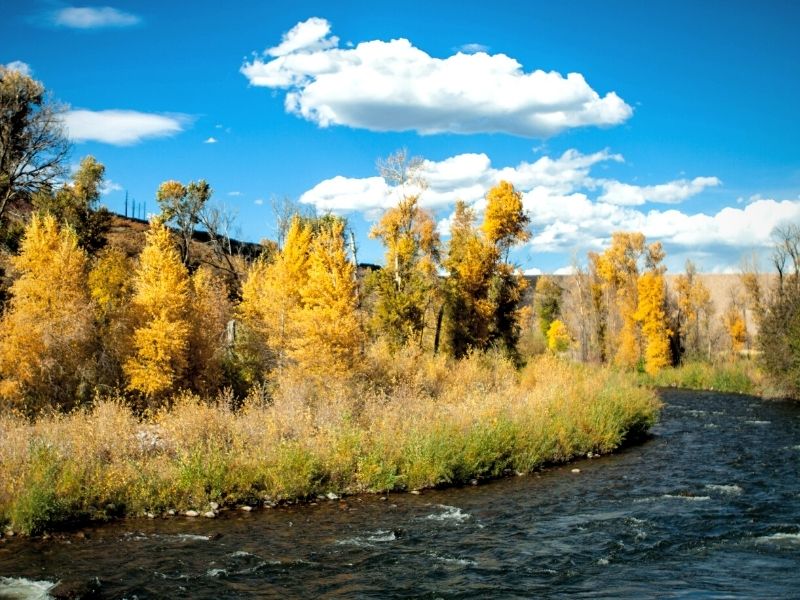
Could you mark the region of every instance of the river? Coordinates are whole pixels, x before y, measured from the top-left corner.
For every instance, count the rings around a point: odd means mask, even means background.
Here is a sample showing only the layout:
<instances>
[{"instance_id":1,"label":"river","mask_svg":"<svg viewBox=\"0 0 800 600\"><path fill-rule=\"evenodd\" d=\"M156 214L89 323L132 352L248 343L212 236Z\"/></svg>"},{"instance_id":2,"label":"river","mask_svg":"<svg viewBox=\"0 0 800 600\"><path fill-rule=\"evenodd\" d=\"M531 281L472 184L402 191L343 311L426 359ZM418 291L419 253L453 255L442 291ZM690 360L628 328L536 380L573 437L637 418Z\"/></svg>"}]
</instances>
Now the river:
<instances>
[{"instance_id":1,"label":"river","mask_svg":"<svg viewBox=\"0 0 800 600\"><path fill-rule=\"evenodd\" d=\"M800 405L735 395L664 390L665 409L649 440L611 456L589 459L537 473L458 489L426 491L419 495L360 496L302 506L226 512L216 519L132 519L87 528L47 540L14 538L0 544L0 597L46 598L47 589L58 581L101 598L283 598L287 597L420 598L646 598L800 598Z\"/></svg>"}]
</instances>

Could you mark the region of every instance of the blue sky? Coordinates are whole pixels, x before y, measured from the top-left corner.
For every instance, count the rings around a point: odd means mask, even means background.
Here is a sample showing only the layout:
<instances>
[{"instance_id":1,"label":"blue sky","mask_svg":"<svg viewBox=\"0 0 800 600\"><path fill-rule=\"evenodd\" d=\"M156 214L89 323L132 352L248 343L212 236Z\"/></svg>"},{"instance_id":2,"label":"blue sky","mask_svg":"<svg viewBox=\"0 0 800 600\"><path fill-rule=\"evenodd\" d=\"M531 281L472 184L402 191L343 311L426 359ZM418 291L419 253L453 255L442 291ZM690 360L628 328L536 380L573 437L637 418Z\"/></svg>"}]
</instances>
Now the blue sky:
<instances>
[{"instance_id":1,"label":"blue sky","mask_svg":"<svg viewBox=\"0 0 800 600\"><path fill-rule=\"evenodd\" d=\"M793 2L576 2L340 3L214 2L129 2L67 4L35 1L10 5L0 26L0 63L28 70L71 109L66 122L75 141L73 162L90 153L106 165L110 186L103 202L121 212L125 194L155 210L155 189L164 180L208 179L215 191L214 199L237 211L241 237L251 240L275 236L271 199L287 197L347 215L358 235L361 261L381 262L381 247L366 237L370 224L396 193L377 178L376 161L402 147L426 159L424 174L430 185L421 200L434 211L444 233L457 196L481 210L483 193L500 178L510 179L522 192L532 220L533 240L512 256L524 270L551 272L570 266L573 256L604 246L613 230L638 229L666 244L670 271L678 271L687 257L707 271L736 268L742 256L756 251L767 258L772 227L785 220L800 222L800 121L796 115L800 86L800 4Z\"/></svg>"}]
</instances>

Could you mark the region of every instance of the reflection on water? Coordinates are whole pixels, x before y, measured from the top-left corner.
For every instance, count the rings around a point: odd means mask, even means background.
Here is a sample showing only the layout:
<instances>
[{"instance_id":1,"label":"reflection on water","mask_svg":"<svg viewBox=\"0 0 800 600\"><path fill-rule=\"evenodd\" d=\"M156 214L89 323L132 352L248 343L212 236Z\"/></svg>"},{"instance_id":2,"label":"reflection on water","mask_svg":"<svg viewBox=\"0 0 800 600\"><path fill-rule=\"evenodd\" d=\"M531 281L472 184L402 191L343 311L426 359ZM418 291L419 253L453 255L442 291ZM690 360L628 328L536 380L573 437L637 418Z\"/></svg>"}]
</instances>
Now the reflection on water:
<instances>
[{"instance_id":1,"label":"reflection on water","mask_svg":"<svg viewBox=\"0 0 800 600\"><path fill-rule=\"evenodd\" d=\"M91 528L53 540L10 540L0 544L0 597L42 598L58 580L79 591L93 589L96 597L122 598L355 597L361 598L412 597L444 598L487 597L641 598L646 597L798 598L800 573L800 407L722 394L666 391L664 416L650 441L612 456L583 461L577 474L568 466L479 486L409 495L367 496L303 506L225 514L217 519L130 520Z\"/></svg>"}]
</instances>

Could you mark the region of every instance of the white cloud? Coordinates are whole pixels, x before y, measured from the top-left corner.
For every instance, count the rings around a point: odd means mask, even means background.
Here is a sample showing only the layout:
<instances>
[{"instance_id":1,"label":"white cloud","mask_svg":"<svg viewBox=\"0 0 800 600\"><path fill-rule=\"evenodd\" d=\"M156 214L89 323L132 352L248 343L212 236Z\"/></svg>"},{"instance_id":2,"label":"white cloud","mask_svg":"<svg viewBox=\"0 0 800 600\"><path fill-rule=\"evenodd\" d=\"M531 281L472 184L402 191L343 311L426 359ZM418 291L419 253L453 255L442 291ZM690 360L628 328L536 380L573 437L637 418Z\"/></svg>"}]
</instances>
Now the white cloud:
<instances>
[{"instance_id":1,"label":"white cloud","mask_svg":"<svg viewBox=\"0 0 800 600\"><path fill-rule=\"evenodd\" d=\"M203 143L206 144L214 144L218 142L218 140L212 136L212 137L207 138Z\"/></svg>"},{"instance_id":2,"label":"white cloud","mask_svg":"<svg viewBox=\"0 0 800 600\"><path fill-rule=\"evenodd\" d=\"M124 189L123 186L115 182L110 179L105 179L102 184L100 188L100 193L103 195L107 195L111 193L121 191Z\"/></svg>"},{"instance_id":3,"label":"white cloud","mask_svg":"<svg viewBox=\"0 0 800 600\"><path fill-rule=\"evenodd\" d=\"M553 273L555 275L571 275L575 274L576 270L574 266L569 265L567 266L561 267L554 270Z\"/></svg>"},{"instance_id":4,"label":"white cloud","mask_svg":"<svg viewBox=\"0 0 800 600\"><path fill-rule=\"evenodd\" d=\"M299 23L288 32L283 35L281 44L265 51L266 56L279 57L301 51L311 51L324 50L334 47L338 44L338 38L334 36L330 37L330 25L327 20L314 17Z\"/></svg>"},{"instance_id":5,"label":"white cloud","mask_svg":"<svg viewBox=\"0 0 800 600\"><path fill-rule=\"evenodd\" d=\"M720 185L721 181L715 177L697 177L690 181L683 179L652 186L639 186L613 181L603 182L605 193L598 199L601 201L626 206L640 205L647 202L670 203L679 203L692 196L699 194L706 188Z\"/></svg>"},{"instance_id":6,"label":"white cloud","mask_svg":"<svg viewBox=\"0 0 800 600\"><path fill-rule=\"evenodd\" d=\"M5 64L5 68L14 71L21 73L23 75L30 77L33 75L33 71L29 64L19 60L15 60Z\"/></svg>"},{"instance_id":7,"label":"white cloud","mask_svg":"<svg viewBox=\"0 0 800 600\"><path fill-rule=\"evenodd\" d=\"M260 206L264 204L264 199L260 198L256 198L258 199L254 200L254 204Z\"/></svg>"},{"instance_id":8,"label":"white cloud","mask_svg":"<svg viewBox=\"0 0 800 600\"><path fill-rule=\"evenodd\" d=\"M592 168L603 163L623 161L623 157L606 150L590 154L569 150L557 158L545 156L531 162L522 162L515 167L494 168L486 154L462 154L440 161L423 161L422 174L430 185L420 196L420 204L437 211L437 230L444 236L449 234L452 204L458 199L464 200L479 212L483 209L485 191L503 179L511 181L523 195L523 204L531 219L533 235L528 247L535 253L577 253L605 248L614 231L642 231L649 239L662 241L673 256L706 256L710 265L735 264L738 258L731 258L745 250L768 248L772 245L771 233L775 226L786 221L800 222L800 200L775 200L752 196L748 204L702 213L689 214L673 208L659 210L656 203L677 202L721 184L716 177L699 177L648 186L636 186L609 179L592 177ZM362 212L369 219L374 219L386 208L395 204L399 190L389 187L381 177L353 178L338 176L319 183L300 197L301 202L314 205L322 212ZM630 189L640 196L636 202L620 203L619 196L609 197L609 190Z\"/></svg>"},{"instance_id":9,"label":"white cloud","mask_svg":"<svg viewBox=\"0 0 800 600\"><path fill-rule=\"evenodd\" d=\"M69 110L64 119L70 138L76 142L93 141L123 146L135 144L143 140L174 135L183 131L189 120L185 115L143 113L130 110L104 110L100 111L80 110Z\"/></svg>"},{"instance_id":10,"label":"white cloud","mask_svg":"<svg viewBox=\"0 0 800 600\"><path fill-rule=\"evenodd\" d=\"M488 46L478 43L468 43L460 46L454 50L467 54L482 52L484 53L488 52L489 48Z\"/></svg>"},{"instance_id":11,"label":"white cloud","mask_svg":"<svg viewBox=\"0 0 800 600\"><path fill-rule=\"evenodd\" d=\"M538 70L526 72L517 60L502 54L490 55L484 52L469 54L460 52L443 59L432 57L405 39L366 41L351 49L338 47L338 39L330 34L330 25L325 19L313 18L297 25L284 35L282 43L241 66L241 71L253 85L286 90L285 105L287 111L324 127L340 125L377 131L416 131L422 134L500 132L527 137L546 137L571 128L590 125L609 126L622 123L632 115L632 108L612 91L601 97L579 73L563 74Z\"/></svg>"},{"instance_id":12,"label":"white cloud","mask_svg":"<svg viewBox=\"0 0 800 600\"><path fill-rule=\"evenodd\" d=\"M58 26L77 29L118 28L138 25L142 21L139 16L106 6L107 7L69 7L59 10L52 14L52 22Z\"/></svg>"},{"instance_id":13,"label":"white cloud","mask_svg":"<svg viewBox=\"0 0 800 600\"><path fill-rule=\"evenodd\" d=\"M231 191L227 193L228 196L237 197L242 195L242 192L238 191Z\"/></svg>"},{"instance_id":14,"label":"white cloud","mask_svg":"<svg viewBox=\"0 0 800 600\"><path fill-rule=\"evenodd\" d=\"M537 276L542 274L542 270L538 268L534 267L530 268L528 268L523 271L524 276Z\"/></svg>"}]
</instances>

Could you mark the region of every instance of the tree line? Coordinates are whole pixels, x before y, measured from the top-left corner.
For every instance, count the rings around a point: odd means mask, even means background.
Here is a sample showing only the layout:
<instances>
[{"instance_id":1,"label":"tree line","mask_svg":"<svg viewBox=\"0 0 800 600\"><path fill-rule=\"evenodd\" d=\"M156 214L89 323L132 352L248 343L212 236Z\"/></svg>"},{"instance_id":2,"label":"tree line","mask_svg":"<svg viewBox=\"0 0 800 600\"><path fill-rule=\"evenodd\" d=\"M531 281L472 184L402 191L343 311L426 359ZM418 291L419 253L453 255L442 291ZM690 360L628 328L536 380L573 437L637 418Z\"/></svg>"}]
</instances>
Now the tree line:
<instances>
[{"instance_id":1,"label":"tree line","mask_svg":"<svg viewBox=\"0 0 800 600\"><path fill-rule=\"evenodd\" d=\"M379 165L382 176L398 190L397 204L384 212L369 234L385 246L384 268L358 269L354 239L343 217L289 212L282 216L279 242L264 241L256 254L236 255L229 235L230 217L210 204L213 192L207 182L164 181L156 192L160 213L151 220L144 247L139 254L106 243L111 214L99 204L105 167L92 157L85 157L69 182L63 184L66 139L41 85L23 75L0 67L0 99L4 124L0 129L0 227L10 270L0 325L0 396L4 405L31 413L52 407L69 408L91 400L95 395L120 391L141 408L160 406L181 389L208 396L228 388L239 397L255 386L267 388L274 377L289 372L310 380L358 376L368 346L381 343L391 351L412 347L418 352L445 353L457 359L474 352L496 350L518 364L525 359L519 343L523 333L538 327L551 353L570 351L575 358L654 373L687 357L712 356L711 297L690 262L671 291L666 286L663 247L637 232L616 232L607 250L589 254L586 266L576 270L566 290L550 277L537 280L533 312L523 301L528 283L509 258L511 249L531 238L521 194L506 180L487 191L482 219L466 204L458 201L451 219L448 244L442 241L433 216L419 204L425 185L420 175L422 162L400 151ZM742 273L742 294L722 316L731 351L737 352L747 339L745 310L752 310L761 328L758 343L766 369L783 377L789 389L800 388L800 318L798 286L800 235L797 225L780 229L773 262L779 274L775 289L763 290L756 272ZM10 219L7 210L21 201L31 206L31 218ZM206 252L200 252L194 238L199 228L207 234Z\"/></svg>"}]
</instances>

